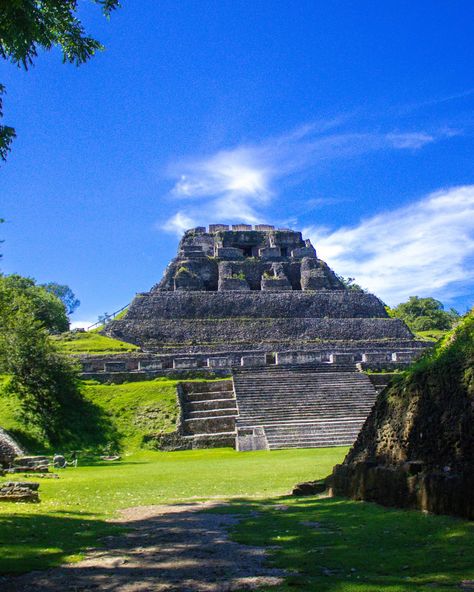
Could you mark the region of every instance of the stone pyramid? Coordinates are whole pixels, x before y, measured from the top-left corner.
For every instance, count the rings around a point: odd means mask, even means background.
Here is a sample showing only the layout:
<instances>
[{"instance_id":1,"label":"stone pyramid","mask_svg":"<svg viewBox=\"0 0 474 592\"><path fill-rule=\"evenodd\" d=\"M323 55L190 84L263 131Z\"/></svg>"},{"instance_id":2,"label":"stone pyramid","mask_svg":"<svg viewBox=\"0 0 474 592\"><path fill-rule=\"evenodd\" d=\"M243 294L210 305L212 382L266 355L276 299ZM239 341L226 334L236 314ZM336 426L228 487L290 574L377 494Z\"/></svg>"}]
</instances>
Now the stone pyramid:
<instances>
[{"instance_id":1,"label":"stone pyramid","mask_svg":"<svg viewBox=\"0 0 474 592\"><path fill-rule=\"evenodd\" d=\"M197 365L208 365L208 359L216 358L214 366L278 363L345 361L384 364L408 361L420 350L421 344L415 341L411 332L401 320L389 318L381 301L374 295L347 288L325 262L318 258L315 248L309 240L304 240L301 232L264 225L214 225L187 230L180 241L177 255L169 264L161 281L148 292L137 294L123 318L110 322L105 329L106 334L140 346L145 351L168 356L184 355L197 358Z\"/></svg>"}]
</instances>

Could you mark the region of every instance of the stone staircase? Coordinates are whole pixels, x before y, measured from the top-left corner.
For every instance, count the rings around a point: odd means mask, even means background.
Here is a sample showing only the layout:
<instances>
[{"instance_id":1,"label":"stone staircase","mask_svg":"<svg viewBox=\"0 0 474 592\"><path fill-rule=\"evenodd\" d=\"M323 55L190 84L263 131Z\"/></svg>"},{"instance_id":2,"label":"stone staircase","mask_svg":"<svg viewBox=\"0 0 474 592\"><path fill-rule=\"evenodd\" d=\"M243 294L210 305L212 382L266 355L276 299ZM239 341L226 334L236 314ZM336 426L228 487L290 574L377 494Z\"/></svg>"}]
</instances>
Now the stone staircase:
<instances>
[{"instance_id":1,"label":"stone staircase","mask_svg":"<svg viewBox=\"0 0 474 592\"><path fill-rule=\"evenodd\" d=\"M180 431L184 438L192 439L197 448L200 442L206 446L235 446L235 421L238 414L232 380L226 380L213 382L184 382L179 385L178 392L182 414L181 418Z\"/></svg>"},{"instance_id":2,"label":"stone staircase","mask_svg":"<svg viewBox=\"0 0 474 592\"><path fill-rule=\"evenodd\" d=\"M320 364L278 366L262 368L233 368L233 378L239 413L237 421L237 450L262 449L326 447L352 444L375 402L376 392L367 375L357 372L354 364Z\"/></svg>"}]
</instances>

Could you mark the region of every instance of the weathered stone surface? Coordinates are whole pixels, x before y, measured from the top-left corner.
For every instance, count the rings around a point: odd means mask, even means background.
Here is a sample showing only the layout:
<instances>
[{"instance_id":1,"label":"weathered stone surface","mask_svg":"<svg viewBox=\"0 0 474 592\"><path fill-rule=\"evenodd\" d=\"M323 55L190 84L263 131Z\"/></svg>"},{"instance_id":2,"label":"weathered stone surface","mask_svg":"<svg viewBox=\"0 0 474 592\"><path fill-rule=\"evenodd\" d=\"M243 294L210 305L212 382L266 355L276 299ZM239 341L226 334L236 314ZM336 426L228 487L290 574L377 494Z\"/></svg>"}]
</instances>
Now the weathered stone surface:
<instances>
[{"instance_id":1,"label":"weathered stone surface","mask_svg":"<svg viewBox=\"0 0 474 592\"><path fill-rule=\"evenodd\" d=\"M418 508L432 512L452 514L474 519L474 407L473 402L474 312L471 312L444 342L438 344L436 351L421 364L394 378L381 393L354 445L341 466L335 467L331 480L333 493L381 503L385 505Z\"/></svg>"},{"instance_id":2,"label":"weathered stone surface","mask_svg":"<svg viewBox=\"0 0 474 592\"><path fill-rule=\"evenodd\" d=\"M322 493L327 489L325 480L318 480L316 481L310 481L297 484L294 488L292 492L292 496L307 496L314 495Z\"/></svg>"},{"instance_id":3,"label":"weathered stone surface","mask_svg":"<svg viewBox=\"0 0 474 592\"><path fill-rule=\"evenodd\" d=\"M12 482L8 482L0 485L0 502L20 502L35 503L39 502L39 497L38 493L39 483Z\"/></svg>"},{"instance_id":4,"label":"weathered stone surface","mask_svg":"<svg viewBox=\"0 0 474 592\"><path fill-rule=\"evenodd\" d=\"M316 257L316 251L309 240L303 240L301 233L287 229L275 229L265 225L258 225L253 229L247 225L234 225L231 231L226 225L211 225L207 233L203 226L187 231L180 242L178 255L168 266L162 280L147 293L137 295L123 318L110 322L104 332L110 336L139 345L145 350L160 353L186 353L207 358L209 354L225 352L246 355L253 350L262 351L274 358L277 351L311 349L318 352L319 360L327 361L330 353L355 354L353 360L360 361L368 345L379 344L378 351L386 352L389 359L393 352L400 352L400 359L405 356L407 345L413 349L419 347L405 324L400 319L389 319L382 302L373 295L347 289L327 264ZM162 360L162 371L175 366L174 359ZM127 362L124 371L138 370ZM321 354L323 344L328 344L331 349ZM155 372L161 369L147 368L144 362L144 371ZM93 365L89 364L88 371L94 373ZM236 364L232 358L225 366ZM199 367L206 364L198 357Z\"/></svg>"},{"instance_id":5,"label":"weathered stone surface","mask_svg":"<svg viewBox=\"0 0 474 592\"><path fill-rule=\"evenodd\" d=\"M0 427L0 468L2 465L7 466L11 464L15 457L26 454L21 447L11 435Z\"/></svg>"}]
</instances>

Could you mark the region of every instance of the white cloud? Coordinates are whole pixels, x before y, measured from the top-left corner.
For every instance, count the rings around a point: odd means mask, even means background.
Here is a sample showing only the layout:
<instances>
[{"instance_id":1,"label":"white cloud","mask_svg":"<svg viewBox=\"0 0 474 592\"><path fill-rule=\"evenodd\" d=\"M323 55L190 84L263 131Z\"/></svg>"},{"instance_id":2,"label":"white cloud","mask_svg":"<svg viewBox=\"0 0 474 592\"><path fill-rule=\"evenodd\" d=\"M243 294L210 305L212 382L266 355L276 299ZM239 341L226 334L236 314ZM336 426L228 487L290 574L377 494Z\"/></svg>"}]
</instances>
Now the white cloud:
<instances>
[{"instance_id":1,"label":"white cloud","mask_svg":"<svg viewBox=\"0 0 474 592\"><path fill-rule=\"evenodd\" d=\"M179 236L181 236L185 230L190 228L196 225L195 220L186 214L182 212L178 212L168 219L165 224L160 226L162 228L167 231L176 233Z\"/></svg>"},{"instance_id":2,"label":"white cloud","mask_svg":"<svg viewBox=\"0 0 474 592\"><path fill-rule=\"evenodd\" d=\"M203 224L210 221L223 222L245 222L252 223L265 219L264 210L276 193L275 186L277 182L294 174L317 168L327 161L359 155L378 150L409 149L419 149L427 144L448 136L447 132L428 133L423 131L382 133L337 133L331 130L341 122L336 121L323 124L314 124L302 126L286 134L268 139L258 144L246 144L207 156L174 163L168 171L175 182L170 194L171 200L179 202L178 211L165 222L160 224L160 228L178 233L194 224Z\"/></svg>"},{"instance_id":3,"label":"white cloud","mask_svg":"<svg viewBox=\"0 0 474 592\"><path fill-rule=\"evenodd\" d=\"M355 277L357 282L379 296L391 306L407 299L409 295L432 296L449 299L466 292L467 288L474 280L474 184L441 190L431 194L411 205L377 215L362 221L355 227L344 227L334 231L315 227L306 228L304 232L311 237L317 248L319 256L324 259L341 275Z\"/></svg>"},{"instance_id":4,"label":"white cloud","mask_svg":"<svg viewBox=\"0 0 474 592\"><path fill-rule=\"evenodd\" d=\"M426 145L435 141L435 136L423 132L413 132L409 133L391 133L386 135L387 140L392 144L394 148L403 149L419 149Z\"/></svg>"}]
</instances>

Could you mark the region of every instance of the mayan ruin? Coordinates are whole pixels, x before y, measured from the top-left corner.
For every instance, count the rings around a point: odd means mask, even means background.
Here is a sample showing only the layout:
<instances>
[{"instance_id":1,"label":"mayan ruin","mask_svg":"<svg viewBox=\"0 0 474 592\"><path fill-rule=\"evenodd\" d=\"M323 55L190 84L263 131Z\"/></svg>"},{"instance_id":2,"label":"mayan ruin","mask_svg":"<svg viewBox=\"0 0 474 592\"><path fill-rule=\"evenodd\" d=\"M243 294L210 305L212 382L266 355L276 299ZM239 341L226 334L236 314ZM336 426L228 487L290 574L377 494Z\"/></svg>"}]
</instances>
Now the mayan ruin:
<instances>
[{"instance_id":1,"label":"mayan ruin","mask_svg":"<svg viewBox=\"0 0 474 592\"><path fill-rule=\"evenodd\" d=\"M474 592L474 36L473 2L391 2L257 1L6 0L0 3L0 284L0 592Z\"/></svg>"},{"instance_id":2,"label":"mayan ruin","mask_svg":"<svg viewBox=\"0 0 474 592\"><path fill-rule=\"evenodd\" d=\"M122 318L108 323L104 331L107 336L139 346L141 351L107 358L90 355L82 357L84 376L117 380L141 374L150 378L175 372L204 371L224 376L232 373L233 388L224 382L219 396L214 392L194 392L199 387L185 386L180 391L182 446L204 446L233 445L239 450L352 444L386 377L374 384L364 372L371 369L389 371L406 366L424 349L401 319L389 318L382 302L375 295L347 288L326 263L317 257L316 248L297 231L265 225L212 225L187 230L179 243L177 256L169 263L162 279L149 292L137 295Z\"/></svg>"}]
</instances>

